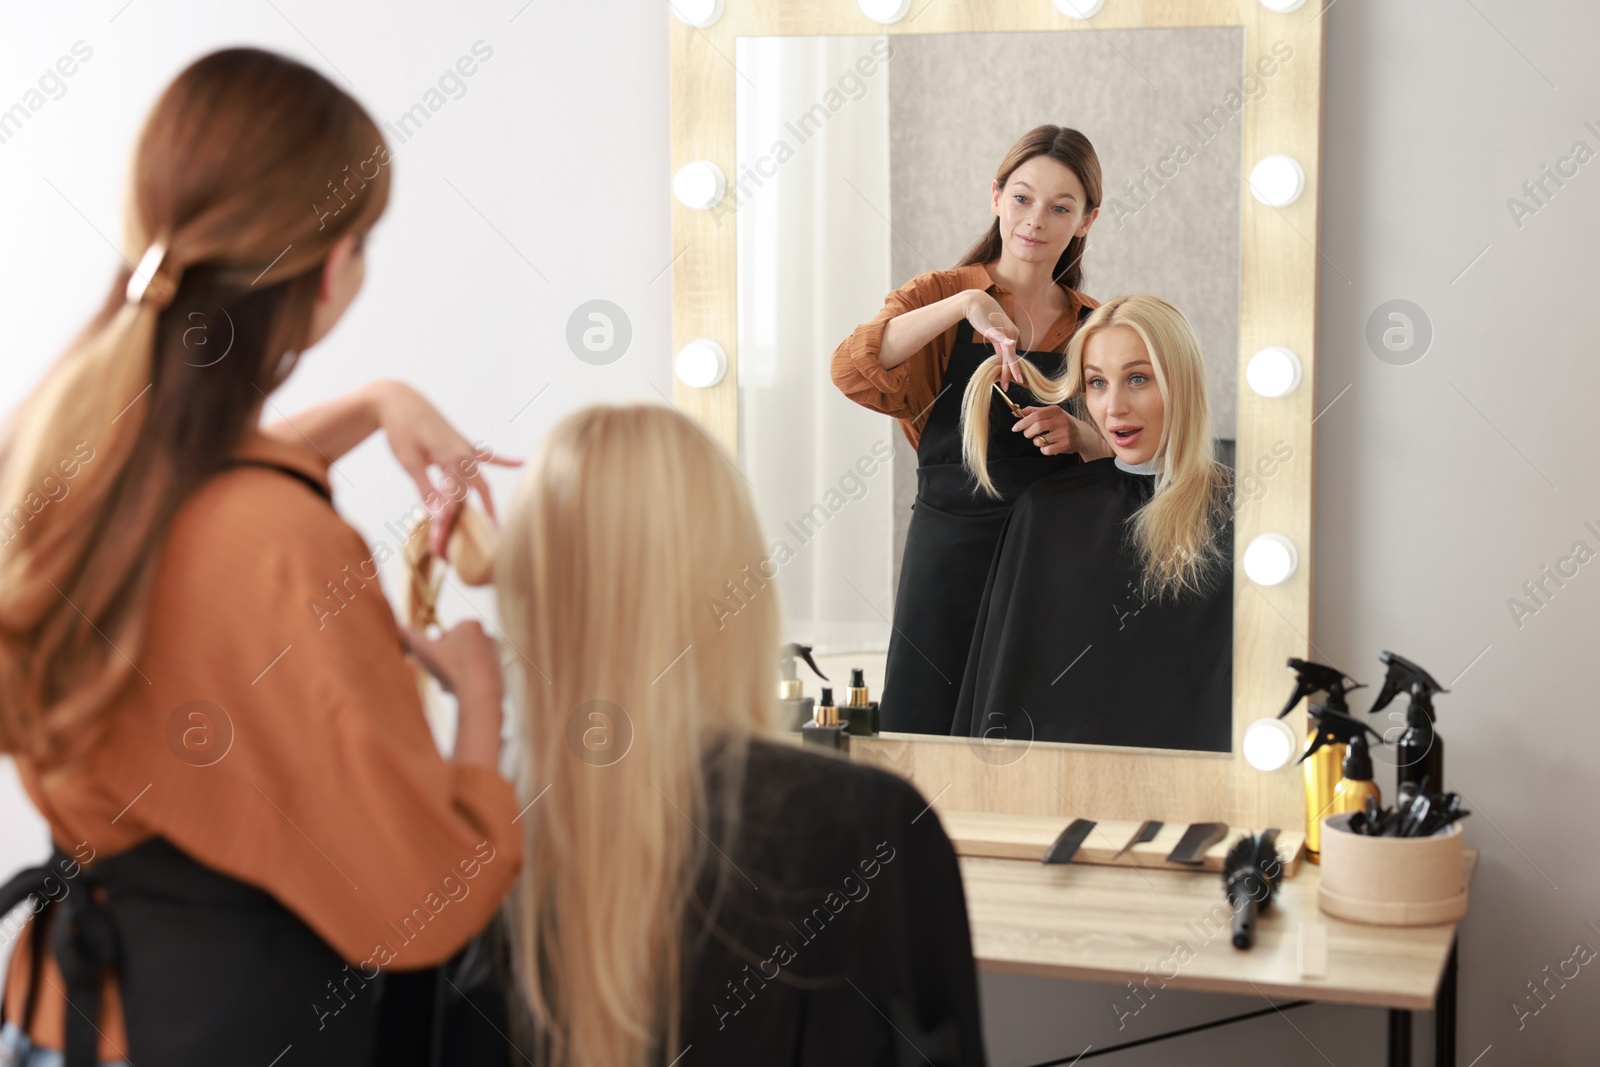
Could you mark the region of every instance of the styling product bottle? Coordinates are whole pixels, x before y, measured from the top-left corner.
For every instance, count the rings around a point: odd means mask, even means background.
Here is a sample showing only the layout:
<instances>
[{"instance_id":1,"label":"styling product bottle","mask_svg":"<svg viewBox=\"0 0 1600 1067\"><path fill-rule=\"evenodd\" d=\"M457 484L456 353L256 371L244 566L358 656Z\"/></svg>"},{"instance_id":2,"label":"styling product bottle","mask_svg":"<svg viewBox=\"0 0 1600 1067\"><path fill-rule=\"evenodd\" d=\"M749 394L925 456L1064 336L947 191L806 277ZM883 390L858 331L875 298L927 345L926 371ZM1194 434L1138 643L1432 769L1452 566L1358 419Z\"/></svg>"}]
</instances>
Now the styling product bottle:
<instances>
[{"instance_id":1,"label":"styling product bottle","mask_svg":"<svg viewBox=\"0 0 1600 1067\"><path fill-rule=\"evenodd\" d=\"M878 733L878 702L870 700L862 668L852 668L847 703L842 710L849 733L858 736L870 736Z\"/></svg>"},{"instance_id":2,"label":"styling product bottle","mask_svg":"<svg viewBox=\"0 0 1600 1067\"><path fill-rule=\"evenodd\" d=\"M1410 693L1410 701L1406 715L1406 727L1397 744L1397 785L1412 783L1421 788L1426 778L1425 793L1444 794L1443 743L1436 730L1432 699L1434 695L1447 692L1427 671L1415 663L1385 650L1379 657L1388 667L1385 683L1369 714L1381 711L1401 692Z\"/></svg>"},{"instance_id":3,"label":"styling product bottle","mask_svg":"<svg viewBox=\"0 0 1600 1067\"><path fill-rule=\"evenodd\" d=\"M1421 682L1413 685L1412 698L1407 710L1407 725L1397 744L1397 782L1417 784L1418 791L1436 795L1444 792L1443 743L1435 728L1431 698Z\"/></svg>"},{"instance_id":4,"label":"styling product bottle","mask_svg":"<svg viewBox=\"0 0 1600 1067\"><path fill-rule=\"evenodd\" d=\"M1365 734L1357 731L1348 741L1343 766L1343 776L1337 784L1329 814L1339 814L1364 810L1367 797L1372 797L1381 804L1381 793L1373 778L1373 767Z\"/></svg>"},{"instance_id":5,"label":"styling product bottle","mask_svg":"<svg viewBox=\"0 0 1600 1067\"><path fill-rule=\"evenodd\" d=\"M1325 702L1308 702L1310 722L1304 750L1298 762L1304 766L1307 817L1306 836L1307 859L1320 864L1320 821L1330 812L1335 790L1342 775L1342 765L1351 722L1359 729L1361 724L1348 715L1347 691L1361 686L1337 668L1290 657L1287 664L1298 673L1296 688L1278 718L1286 716L1302 698L1320 691L1327 693Z\"/></svg>"},{"instance_id":6,"label":"styling product bottle","mask_svg":"<svg viewBox=\"0 0 1600 1067\"><path fill-rule=\"evenodd\" d=\"M839 710L833 703L832 689L824 686L820 701L815 707L812 722L804 724L801 730L804 742L830 748L840 752L849 752L849 735L846 725L840 721Z\"/></svg>"},{"instance_id":7,"label":"styling product bottle","mask_svg":"<svg viewBox=\"0 0 1600 1067\"><path fill-rule=\"evenodd\" d=\"M798 676L797 659L802 659L824 681L828 680L811 657L812 647L789 643L783 647L780 657L779 701L782 728L788 730L799 730L813 719L813 698L804 696L802 683Z\"/></svg>"}]
</instances>

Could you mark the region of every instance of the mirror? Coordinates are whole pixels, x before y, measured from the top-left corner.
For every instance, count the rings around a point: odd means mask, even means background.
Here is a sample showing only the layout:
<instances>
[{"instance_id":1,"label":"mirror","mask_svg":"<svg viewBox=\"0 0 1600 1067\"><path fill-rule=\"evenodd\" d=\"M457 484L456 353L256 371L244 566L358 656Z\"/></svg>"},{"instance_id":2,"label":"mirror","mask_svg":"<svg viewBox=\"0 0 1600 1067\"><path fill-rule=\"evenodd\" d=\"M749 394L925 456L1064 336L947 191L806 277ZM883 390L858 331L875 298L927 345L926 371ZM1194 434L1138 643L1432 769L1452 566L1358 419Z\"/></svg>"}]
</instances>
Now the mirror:
<instances>
[{"instance_id":1,"label":"mirror","mask_svg":"<svg viewBox=\"0 0 1600 1067\"><path fill-rule=\"evenodd\" d=\"M1264 67L1246 53L1245 27L1235 25L1064 33L997 32L839 36L739 36L733 54L735 168L715 223L736 222L738 450L781 574L786 638L815 646L817 662L842 693L850 668L863 668L874 697L883 692L886 656L912 657L933 688L958 689L968 668L962 640L932 657L893 619L918 488L918 455L897 420L853 403L828 379L828 357L857 327L876 316L888 294L925 272L952 268L993 222L990 183L1017 138L1042 123L1073 127L1092 141L1103 175L1102 203L1086 242L1081 290L1098 301L1133 292L1159 295L1183 312L1199 341L1217 459L1232 466L1239 419L1243 106L1267 94L1294 51L1278 42ZM1009 624L1079 634L1076 647L1055 649L1059 664L1036 651L1028 669L1059 675L1022 689L1050 700L1069 690L1104 703L1117 686L1141 694L1130 706L1097 707L1094 715L1138 715L1158 704L1179 708L1188 725L1133 723L1106 729L1056 726L1071 709L980 706L971 734L1032 741L1068 733L1073 740L1216 752L1233 749L1233 603L1237 582L1219 578L1211 609L1163 628L1158 613L1172 610L1130 592L1090 606L1068 604L1072 589L1060 589L1061 611L1105 613L1105 623L1071 626L1043 610ZM1134 625L1145 625L1151 669L1131 679L1107 646ZM1115 543L1103 537L1090 539L1115 567ZM1092 575L1103 565L1087 558L1073 572ZM992 597L980 606L984 618L1000 616ZM1182 651L1204 641L1203 655Z\"/></svg>"},{"instance_id":2,"label":"mirror","mask_svg":"<svg viewBox=\"0 0 1600 1067\"><path fill-rule=\"evenodd\" d=\"M1254 366L1263 351L1276 355L1281 388L1235 388L1236 559L1233 581L1232 742L1228 753L1071 743L1031 744L1014 732L1001 739L916 734L855 739L850 756L897 772L915 783L940 811L1131 819L1223 819L1234 825L1292 826L1304 817L1304 790L1297 774L1262 775L1243 760L1239 740L1249 722L1282 706L1286 658L1314 656L1311 643L1313 452L1316 397L1322 104L1325 19L1316 11L1276 12L1259 0L1194 0L1180 4L1109 3L1091 20L1069 17L1048 0L1000 4L924 4L891 25L872 21L853 0L729 4L705 26L669 19L671 175L700 178L705 192L672 201L673 352L707 338L728 354L725 373L676 379L671 401L742 464L755 493L791 491L763 503L774 553L751 567L729 598L753 595L776 576L791 613L821 620L858 649L887 626L898 558L892 516L909 506L909 469L895 463L898 429L882 418L841 464L813 458L819 411L860 416L829 381L829 358L841 339L876 312L891 284L893 247L857 241L851 254L826 260L831 274L860 270L869 276L848 308L818 296L826 287L807 274L766 284L768 324L751 317L740 292L754 270L776 271L778 259L752 260L763 200L820 145L816 130L833 127L893 88L894 62L845 82L840 68L822 70L823 92L758 128L787 142L751 143L751 169L739 168L738 119L759 98L760 70L741 56L741 39L853 37L895 45L926 37L967 35L974 42L1023 33L1061 54L1098 41L1106 58L1137 67L1159 93L1193 84L1138 41L1179 38L1192 29L1243 33L1234 75L1218 86L1192 86L1199 109L1178 119L1218 129L1237 121L1239 172L1294 180L1263 182L1259 198L1240 180L1235 191L1238 233L1236 363ZM893 236L889 177L851 179L865 196L855 222L841 214L817 217L829 232L804 236L840 245L857 221ZM793 374L776 356L793 334L807 351L810 370L781 384L763 409L742 387L743 376ZM883 695L882 677L859 651L821 660L837 692L849 684L848 668L862 665L875 695ZM981 192L998 161L988 147L974 154L983 181L962 209L961 225L977 229L986 223ZM1160 211L1161 198L1145 197L1125 231ZM1103 263L1093 261L1086 290L1105 297ZM758 346L772 337L768 361L743 359L742 343ZM828 578L846 565L870 568L847 575L862 594ZM1129 174L1108 174L1110 195L1124 195ZM1161 164L1171 145L1156 157L1135 157L1135 173ZM848 597L874 606L853 617L838 607ZM1160 236L1175 245L1189 231L1187 222ZM1046 118L1089 124L1060 112L1052 97ZM1105 156L1113 150L1107 134L1088 130ZM1003 130L1006 145L1026 128L1025 119ZM828 415L823 438L845 433ZM1096 222L1101 237L1112 232L1114 216ZM777 432L760 433L757 419L775 420ZM802 667L808 695L822 685ZM1297 711L1286 721L1297 731L1307 727Z\"/></svg>"}]
</instances>

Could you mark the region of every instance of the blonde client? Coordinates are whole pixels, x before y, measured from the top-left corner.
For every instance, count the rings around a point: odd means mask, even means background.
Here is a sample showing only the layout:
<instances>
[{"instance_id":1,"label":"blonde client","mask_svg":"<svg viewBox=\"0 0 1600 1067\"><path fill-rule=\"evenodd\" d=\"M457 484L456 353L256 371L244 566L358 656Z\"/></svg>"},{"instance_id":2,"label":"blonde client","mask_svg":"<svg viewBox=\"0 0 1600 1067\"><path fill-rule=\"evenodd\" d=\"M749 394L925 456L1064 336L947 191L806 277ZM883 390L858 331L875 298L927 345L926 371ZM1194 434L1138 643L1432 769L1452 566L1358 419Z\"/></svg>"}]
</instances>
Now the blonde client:
<instances>
[{"instance_id":1,"label":"blonde client","mask_svg":"<svg viewBox=\"0 0 1600 1067\"><path fill-rule=\"evenodd\" d=\"M1036 481L1019 499L1007 520L989 575L951 729L961 735L1227 752L1231 746L1232 540L1229 470L1216 459L1198 337L1179 309L1156 296L1134 295L1112 299L1096 309L1070 341L1065 372L1055 379L1024 363L1015 364L1023 382L1045 403L1080 402L1114 453ZM963 433L966 462L981 488L991 489L985 462L990 390L1000 371L998 355L976 371L964 397Z\"/></svg>"},{"instance_id":2,"label":"blonde client","mask_svg":"<svg viewBox=\"0 0 1600 1067\"><path fill-rule=\"evenodd\" d=\"M503 530L496 579L506 635L521 654L526 864L509 901L515 971L526 1016L518 1043L536 1062L564 1067L773 1063L983 1063L975 974L961 883L953 849L922 795L893 775L784 742L774 729L778 609L770 590L730 618L710 607L726 579L766 553L750 500L730 462L686 418L662 406L589 408L560 423L522 484Z\"/></svg>"}]
</instances>

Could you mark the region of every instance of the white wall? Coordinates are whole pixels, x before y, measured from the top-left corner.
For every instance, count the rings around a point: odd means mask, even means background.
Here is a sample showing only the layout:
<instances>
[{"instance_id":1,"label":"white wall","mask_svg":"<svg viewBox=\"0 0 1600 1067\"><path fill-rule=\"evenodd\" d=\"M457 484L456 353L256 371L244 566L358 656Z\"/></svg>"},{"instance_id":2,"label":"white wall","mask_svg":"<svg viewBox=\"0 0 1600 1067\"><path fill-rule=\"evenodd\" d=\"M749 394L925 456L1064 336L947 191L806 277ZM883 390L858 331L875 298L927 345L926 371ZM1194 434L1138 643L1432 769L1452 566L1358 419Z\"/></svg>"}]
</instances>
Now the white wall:
<instances>
[{"instance_id":1,"label":"white wall","mask_svg":"<svg viewBox=\"0 0 1600 1067\"><path fill-rule=\"evenodd\" d=\"M1600 981L1587 967L1519 1030L1513 1004L1582 940L1600 949L1600 866L1593 824L1597 725L1592 670L1600 628L1600 566L1587 565L1519 628L1506 602L1581 540L1600 550L1600 478L1591 410L1600 389L1591 321L1600 215L1600 160L1586 165L1518 228L1506 201L1581 140L1600 150L1600 69L1592 62L1600 11L1582 2L1337 0L1329 13L1318 396L1335 402L1318 421L1316 646L1323 657L1377 682L1379 650L1392 647L1456 681L1440 705L1449 779L1470 798L1469 842L1484 850L1462 939L1461 1064L1592 1064ZM337 332L315 351L279 401L287 411L377 375L402 375L425 389L462 425L508 453L526 452L558 415L592 399L670 395L666 5L650 3L535 4L511 24L521 0L436 11L421 4L191 3L111 0L90 8L7 14L0 44L0 107L7 106L78 39L95 55L0 153L4 248L0 261L0 408L9 408L100 298L115 259L95 229L116 240L119 184L136 124L160 87L186 60L223 43L256 42L344 72L376 115L392 120L480 37L496 50L492 61L400 152L394 203L372 246L368 289ZM1115 1058L1120 1064L1235 1062L1244 1054L1274 1054L1291 1063L1380 1063L1384 1020L1378 1011L1315 1007ZM1031 1063L1116 1041L1111 989L1000 978L984 985L997 1063ZM380 442L341 463L340 504L373 538L412 501ZM1410 367L1380 363L1363 340L1369 314L1391 298L1418 303L1435 327L1431 351ZM633 321L631 350L601 368L576 360L563 341L568 315L594 297L618 302ZM1139 1016L1139 1036L1260 1004L1164 994ZM40 826L15 791L0 801L0 872L40 854Z\"/></svg>"}]
</instances>

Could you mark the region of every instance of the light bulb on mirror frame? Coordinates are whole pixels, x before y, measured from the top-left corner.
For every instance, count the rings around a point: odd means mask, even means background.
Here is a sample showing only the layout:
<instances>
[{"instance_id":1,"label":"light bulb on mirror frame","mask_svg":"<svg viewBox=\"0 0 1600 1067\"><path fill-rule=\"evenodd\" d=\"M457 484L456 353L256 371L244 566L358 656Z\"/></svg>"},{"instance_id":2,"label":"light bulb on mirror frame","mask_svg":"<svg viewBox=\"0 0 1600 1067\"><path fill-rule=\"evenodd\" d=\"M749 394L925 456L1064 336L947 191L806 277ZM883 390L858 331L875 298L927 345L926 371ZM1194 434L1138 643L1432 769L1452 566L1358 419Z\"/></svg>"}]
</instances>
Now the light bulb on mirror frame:
<instances>
[{"instance_id":1,"label":"light bulb on mirror frame","mask_svg":"<svg viewBox=\"0 0 1600 1067\"><path fill-rule=\"evenodd\" d=\"M1257 585L1270 586L1281 584L1295 573L1298 563L1298 554L1293 542L1283 535L1275 533L1265 533L1251 540L1243 554L1242 565L1248 578Z\"/></svg>"},{"instance_id":2,"label":"light bulb on mirror frame","mask_svg":"<svg viewBox=\"0 0 1600 1067\"><path fill-rule=\"evenodd\" d=\"M691 26L703 29L711 26L720 18L724 11L724 0L669 0L669 7L680 20Z\"/></svg>"},{"instance_id":3,"label":"light bulb on mirror frame","mask_svg":"<svg viewBox=\"0 0 1600 1067\"><path fill-rule=\"evenodd\" d=\"M1059 12L1069 18L1082 21L1090 19L1099 13L1104 6L1105 0L1054 0L1054 5Z\"/></svg>"},{"instance_id":4,"label":"light bulb on mirror frame","mask_svg":"<svg viewBox=\"0 0 1600 1067\"><path fill-rule=\"evenodd\" d=\"M1282 154L1275 154L1262 158L1252 169L1248 180L1253 197L1260 202L1276 208L1287 207L1299 199L1306 185L1306 176L1303 168L1295 158Z\"/></svg>"},{"instance_id":5,"label":"light bulb on mirror frame","mask_svg":"<svg viewBox=\"0 0 1600 1067\"><path fill-rule=\"evenodd\" d=\"M1269 398L1281 398L1293 392L1301 382L1303 371L1301 362L1293 351L1283 346L1267 346L1257 351L1247 364L1246 373L1247 383L1256 394Z\"/></svg>"},{"instance_id":6,"label":"light bulb on mirror frame","mask_svg":"<svg viewBox=\"0 0 1600 1067\"><path fill-rule=\"evenodd\" d=\"M716 341L706 338L699 338L685 345L678 353L675 359L675 373L678 379L686 385L695 388L710 388L721 382L726 373L728 362L725 350Z\"/></svg>"},{"instance_id":7,"label":"light bulb on mirror frame","mask_svg":"<svg viewBox=\"0 0 1600 1067\"><path fill-rule=\"evenodd\" d=\"M1275 13L1286 14L1297 10L1305 4L1306 0L1260 0L1262 6Z\"/></svg>"},{"instance_id":8,"label":"light bulb on mirror frame","mask_svg":"<svg viewBox=\"0 0 1600 1067\"><path fill-rule=\"evenodd\" d=\"M715 163L708 160L695 160L679 168L672 178L672 189L674 197L687 207L697 210L709 210L721 201L726 193L727 185L724 173Z\"/></svg>"},{"instance_id":9,"label":"light bulb on mirror frame","mask_svg":"<svg viewBox=\"0 0 1600 1067\"><path fill-rule=\"evenodd\" d=\"M885 25L896 23L904 19L910 10L911 0L858 0L858 5L863 14L874 21Z\"/></svg>"},{"instance_id":10,"label":"light bulb on mirror frame","mask_svg":"<svg viewBox=\"0 0 1600 1067\"><path fill-rule=\"evenodd\" d=\"M1249 724L1244 733L1241 746L1244 757L1253 768L1265 772L1275 771L1287 765L1293 755L1299 740L1295 735L1293 729L1280 719L1272 717L1263 717Z\"/></svg>"}]
</instances>

